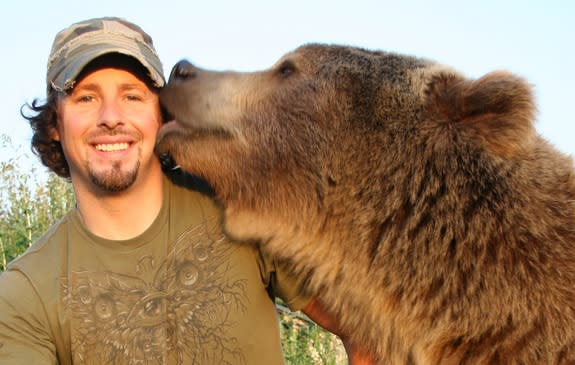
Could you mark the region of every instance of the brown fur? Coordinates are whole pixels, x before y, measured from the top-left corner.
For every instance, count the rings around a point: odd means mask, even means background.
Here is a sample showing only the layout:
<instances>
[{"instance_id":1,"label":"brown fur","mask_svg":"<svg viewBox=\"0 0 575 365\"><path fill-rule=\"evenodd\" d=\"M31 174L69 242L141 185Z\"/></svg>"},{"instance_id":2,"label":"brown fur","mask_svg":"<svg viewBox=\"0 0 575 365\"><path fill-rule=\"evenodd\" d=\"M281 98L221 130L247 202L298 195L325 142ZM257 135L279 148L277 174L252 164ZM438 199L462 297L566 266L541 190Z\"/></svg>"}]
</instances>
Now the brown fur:
<instances>
[{"instance_id":1,"label":"brown fur","mask_svg":"<svg viewBox=\"0 0 575 365\"><path fill-rule=\"evenodd\" d=\"M176 66L161 99L179 123L166 125L159 135L158 154L169 152L183 169L208 180L224 208L225 230L236 239L261 241L265 250L291 261L299 272L309 276L310 285L341 318L344 328L376 354L382 364L575 364L575 183L573 162L541 138L533 127L535 108L530 86L523 79L506 72L494 72L474 81L431 61L407 56L340 46L306 45L286 55L272 68L256 73L208 72L183 63Z\"/></svg>"}]
</instances>

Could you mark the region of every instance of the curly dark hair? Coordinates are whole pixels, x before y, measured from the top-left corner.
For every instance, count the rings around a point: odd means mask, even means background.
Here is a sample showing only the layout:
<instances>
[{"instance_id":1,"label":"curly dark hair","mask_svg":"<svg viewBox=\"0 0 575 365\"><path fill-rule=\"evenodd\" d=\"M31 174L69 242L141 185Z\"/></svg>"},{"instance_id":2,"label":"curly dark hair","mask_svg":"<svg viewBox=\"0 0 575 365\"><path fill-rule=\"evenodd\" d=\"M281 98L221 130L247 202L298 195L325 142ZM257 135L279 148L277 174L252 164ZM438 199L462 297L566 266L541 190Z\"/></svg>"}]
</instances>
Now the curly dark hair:
<instances>
[{"instance_id":1,"label":"curly dark hair","mask_svg":"<svg viewBox=\"0 0 575 365\"><path fill-rule=\"evenodd\" d=\"M31 148L34 154L38 156L43 164L59 176L65 178L70 178L69 166L66 159L60 142L54 139L54 133L57 129L58 112L57 107L59 95L58 91L52 90L48 93L47 101L43 103L38 99L34 99L31 104L25 103L20 110L21 115L28 121L33 131L31 143ZM35 113L31 115L24 113L24 107Z\"/></svg>"},{"instance_id":2,"label":"curly dark hair","mask_svg":"<svg viewBox=\"0 0 575 365\"><path fill-rule=\"evenodd\" d=\"M59 99L68 95L64 92L60 92L50 88L46 101L43 103L38 99L34 99L31 104L25 103L20 110L21 115L29 122L33 131L33 135L31 143L31 148L34 154L38 156L43 164L59 176L65 178L70 178L69 166L64 154L61 143L53 138L57 130L58 116L58 103ZM78 81L91 72L100 68L107 67L111 65L129 70L146 83L147 86L155 92L159 92L158 88L154 86L144 67L134 58L116 53L110 53L99 57L88 64L77 78ZM165 109L161 104L161 110L163 122L172 119ZM24 113L24 108L31 110L34 114L28 115Z\"/></svg>"}]
</instances>

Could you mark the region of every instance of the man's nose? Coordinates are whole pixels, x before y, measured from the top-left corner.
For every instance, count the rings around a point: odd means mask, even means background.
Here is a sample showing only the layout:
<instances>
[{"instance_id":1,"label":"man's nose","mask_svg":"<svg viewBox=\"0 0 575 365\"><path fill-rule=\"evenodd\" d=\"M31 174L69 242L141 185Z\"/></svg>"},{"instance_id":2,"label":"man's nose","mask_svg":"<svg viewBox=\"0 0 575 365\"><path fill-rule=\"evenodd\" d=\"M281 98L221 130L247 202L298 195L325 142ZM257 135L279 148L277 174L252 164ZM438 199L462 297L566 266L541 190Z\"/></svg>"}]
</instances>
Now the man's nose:
<instances>
[{"instance_id":1,"label":"man's nose","mask_svg":"<svg viewBox=\"0 0 575 365\"><path fill-rule=\"evenodd\" d=\"M104 100L101 105L99 118L98 125L103 126L110 128L113 128L122 123L122 115L120 106L117 101L111 100Z\"/></svg>"}]
</instances>

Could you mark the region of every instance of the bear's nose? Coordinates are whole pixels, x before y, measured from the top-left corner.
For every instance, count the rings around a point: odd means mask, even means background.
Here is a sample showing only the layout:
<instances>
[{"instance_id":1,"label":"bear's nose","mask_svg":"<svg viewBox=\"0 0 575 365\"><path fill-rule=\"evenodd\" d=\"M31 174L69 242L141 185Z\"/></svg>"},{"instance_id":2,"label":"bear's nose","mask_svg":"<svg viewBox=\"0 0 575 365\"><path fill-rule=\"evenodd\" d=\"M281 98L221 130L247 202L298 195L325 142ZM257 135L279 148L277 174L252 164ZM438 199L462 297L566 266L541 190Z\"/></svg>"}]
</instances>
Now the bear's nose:
<instances>
[{"instance_id":1,"label":"bear's nose","mask_svg":"<svg viewBox=\"0 0 575 365\"><path fill-rule=\"evenodd\" d=\"M170 74L169 81L174 81L176 80L183 81L195 78L197 74L196 69L191 63L186 60L182 60L174 65Z\"/></svg>"}]
</instances>

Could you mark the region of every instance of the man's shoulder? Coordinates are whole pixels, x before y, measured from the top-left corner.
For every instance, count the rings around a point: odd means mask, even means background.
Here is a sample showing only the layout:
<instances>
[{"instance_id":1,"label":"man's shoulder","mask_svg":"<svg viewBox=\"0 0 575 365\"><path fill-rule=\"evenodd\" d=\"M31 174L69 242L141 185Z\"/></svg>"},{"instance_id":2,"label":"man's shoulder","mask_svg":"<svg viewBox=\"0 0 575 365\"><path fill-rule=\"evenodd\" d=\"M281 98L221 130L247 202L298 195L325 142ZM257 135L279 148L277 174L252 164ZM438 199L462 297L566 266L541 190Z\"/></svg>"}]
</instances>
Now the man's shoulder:
<instances>
[{"instance_id":1,"label":"man's shoulder","mask_svg":"<svg viewBox=\"0 0 575 365\"><path fill-rule=\"evenodd\" d=\"M220 215L220 208L215 200L212 192L206 182L193 176L182 173L177 180L172 177L168 177L170 196L170 205L179 212L197 213L200 212L209 216Z\"/></svg>"}]
</instances>

